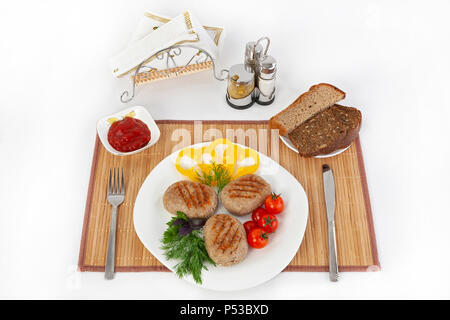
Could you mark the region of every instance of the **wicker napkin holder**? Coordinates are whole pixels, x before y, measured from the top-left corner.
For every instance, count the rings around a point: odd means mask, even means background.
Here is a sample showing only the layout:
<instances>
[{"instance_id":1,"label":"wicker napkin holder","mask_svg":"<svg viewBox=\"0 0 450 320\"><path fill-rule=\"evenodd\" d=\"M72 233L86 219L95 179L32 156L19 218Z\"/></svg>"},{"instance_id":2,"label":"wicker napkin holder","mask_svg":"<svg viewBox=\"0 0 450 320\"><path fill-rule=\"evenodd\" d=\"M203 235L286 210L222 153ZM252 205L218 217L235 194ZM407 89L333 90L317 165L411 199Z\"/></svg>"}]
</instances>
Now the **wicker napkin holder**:
<instances>
[{"instance_id":1,"label":"wicker napkin holder","mask_svg":"<svg viewBox=\"0 0 450 320\"><path fill-rule=\"evenodd\" d=\"M127 103L133 99L135 95L136 87L138 85L161 80L173 78L212 69L214 78L220 81L227 79L226 70L224 69L218 72L216 69L215 59L204 49L191 44L182 44L169 47L161 50L155 54L155 60L164 61L165 63L165 68L161 70L145 62L139 64L131 77L132 83L132 88L131 95L128 90L123 92L120 98L123 103ZM184 65L180 65L177 61L177 57L181 56L184 48L191 48L199 50Z\"/></svg>"},{"instance_id":2,"label":"wicker napkin holder","mask_svg":"<svg viewBox=\"0 0 450 320\"><path fill-rule=\"evenodd\" d=\"M186 41L181 41L162 47L158 52L152 51L149 57L144 58L145 54L141 55L143 62L124 74L126 75L131 74L132 88L132 92L124 91L120 98L123 103L127 103L134 98L137 85L181 76L208 70L212 69L214 76L217 80L223 80L227 78L224 76L225 70L220 71L217 75L215 61L218 57L222 47L225 34L224 29L220 27L213 27L201 25L191 12L187 11L183 14L189 34L197 34L198 42ZM173 19L149 12L145 12L143 17L130 42L132 44L137 42L155 32L163 29L167 31L166 24L178 19L178 21L183 20L181 15ZM115 76L121 77L119 68L114 68Z\"/></svg>"}]
</instances>

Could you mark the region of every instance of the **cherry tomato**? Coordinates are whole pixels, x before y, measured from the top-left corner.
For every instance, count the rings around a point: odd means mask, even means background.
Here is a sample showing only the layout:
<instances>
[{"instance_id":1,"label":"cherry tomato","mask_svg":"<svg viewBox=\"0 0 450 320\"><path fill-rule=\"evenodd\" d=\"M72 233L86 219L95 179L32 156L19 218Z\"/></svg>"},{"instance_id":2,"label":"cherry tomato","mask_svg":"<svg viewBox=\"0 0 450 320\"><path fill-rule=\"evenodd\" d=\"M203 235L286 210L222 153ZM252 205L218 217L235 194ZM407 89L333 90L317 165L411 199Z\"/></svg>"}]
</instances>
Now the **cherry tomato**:
<instances>
[{"instance_id":1,"label":"cherry tomato","mask_svg":"<svg viewBox=\"0 0 450 320\"><path fill-rule=\"evenodd\" d=\"M252 220L258 223L258 222L262 216L268 213L264 208L260 207L256 209L255 209L252 214Z\"/></svg>"},{"instance_id":2,"label":"cherry tomato","mask_svg":"<svg viewBox=\"0 0 450 320\"><path fill-rule=\"evenodd\" d=\"M255 248L262 248L266 246L269 240L267 234L263 229L259 228L254 228L256 229L251 230L247 237L248 244L252 247Z\"/></svg>"},{"instance_id":3,"label":"cherry tomato","mask_svg":"<svg viewBox=\"0 0 450 320\"><path fill-rule=\"evenodd\" d=\"M251 232L250 231L259 226L257 224L255 221L251 220L252 221L248 221L244 223L244 227L247 235Z\"/></svg>"},{"instance_id":4,"label":"cherry tomato","mask_svg":"<svg viewBox=\"0 0 450 320\"><path fill-rule=\"evenodd\" d=\"M265 198L265 208L268 213L273 214L278 214L283 211L284 205L283 199L278 195L274 193L273 193Z\"/></svg>"},{"instance_id":5,"label":"cherry tomato","mask_svg":"<svg viewBox=\"0 0 450 320\"><path fill-rule=\"evenodd\" d=\"M274 216L276 215L268 214L264 214L258 222L258 227L262 228L265 232L270 233L268 234L275 232L275 231L278 227L278 219Z\"/></svg>"}]
</instances>

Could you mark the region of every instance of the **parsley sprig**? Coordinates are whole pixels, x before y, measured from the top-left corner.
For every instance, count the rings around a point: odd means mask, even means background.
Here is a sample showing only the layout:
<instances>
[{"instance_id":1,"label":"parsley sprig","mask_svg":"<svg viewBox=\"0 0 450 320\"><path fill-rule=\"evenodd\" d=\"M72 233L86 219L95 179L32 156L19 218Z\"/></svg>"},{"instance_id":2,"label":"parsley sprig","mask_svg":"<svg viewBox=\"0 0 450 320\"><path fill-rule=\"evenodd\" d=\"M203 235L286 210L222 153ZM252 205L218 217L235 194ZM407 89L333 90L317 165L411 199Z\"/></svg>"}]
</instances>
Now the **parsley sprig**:
<instances>
[{"instance_id":1,"label":"parsley sprig","mask_svg":"<svg viewBox=\"0 0 450 320\"><path fill-rule=\"evenodd\" d=\"M168 227L164 233L162 241L162 249L164 250L165 257L169 260L174 259L181 260L175 267L176 274L181 278L187 275L192 275L194 281L201 284L202 283L201 274L203 269L208 270L206 264L209 263L215 266L214 262L208 255L202 235L202 229L192 229L189 233L181 232L180 234L180 228L186 227L189 222L189 220L183 212L177 212L177 216L173 218L167 223ZM184 219L186 223L182 223Z\"/></svg>"}]
</instances>

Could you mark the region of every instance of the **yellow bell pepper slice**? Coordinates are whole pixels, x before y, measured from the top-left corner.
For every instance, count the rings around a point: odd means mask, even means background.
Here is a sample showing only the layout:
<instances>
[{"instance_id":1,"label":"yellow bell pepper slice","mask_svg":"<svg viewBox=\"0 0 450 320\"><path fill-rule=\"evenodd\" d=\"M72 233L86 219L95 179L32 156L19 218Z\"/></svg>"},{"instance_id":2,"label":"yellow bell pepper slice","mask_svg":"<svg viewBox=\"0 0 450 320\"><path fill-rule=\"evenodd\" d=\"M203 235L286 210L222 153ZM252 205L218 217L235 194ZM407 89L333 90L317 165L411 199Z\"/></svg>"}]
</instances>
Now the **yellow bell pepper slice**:
<instances>
[{"instance_id":1,"label":"yellow bell pepper slice","mask_svg":"<svg viewBox=\"0 0 450 320\"><path fill-rule=\"evenodd\" d=\"M210 154L213 161L217 164L222 164L227 170L232 177L235 168L236 158L232 153L227 153L227 150L233 149L235 145L227 139L223 138L221 139L217 139L212 142L206 147L205 152ZM225 149L223 150L218 150L218 146L225 145ZM223 151L223 153L219 152Z\"/></svg>"},{"instance_id":2,"label":"yellow bell pepper slice","mask_svg":"<svg viewBox=\"0 0 450 320\"><path fill-rule=\"evenodd\" d=\"M178 171L183 175L188 177L193 180L197 180L197 173L199 170L199 164L201 160L203 149L203 148L194 149L192 148L186 148L184 149L183 149L179 152L175 162L175 166L177 170ZM194 165L188 168L184 168L181 163L183 157L187 157L193 160Z\"/></svg>"},{"instance_id":3,"label":"yellow bell pepper slice","mask_svg":"<svg viewBox=\"0 0 450 320\"><path fill-rule=\"evenodd\" d=\"M202 149L199 155L195 158L195 160L200 169L202 173L210 174L210 172L212 168L212 163L214 160L214 155L211 154L206 151L206 147L203 147L196 150Z\"/></svg>"},{"instance_id":4,"label":"yellow bell pepper slice","mask_svg":"<svg viewBox=\"0 0 450 320\"><path fill-rule=\"evenodd\" d=\"M233 180L246 174L250 174L255 172L258 169L260 160L257 152L252 149L242 147L233 143L227 139L216 139L207 146L199 148L185 148L180 151L176 159L175 166L178 172L187 177L195 181L198 181L198 175L203 173L207 175L211 174L212 167L212 163L224 165ZM187 168L181 164L183 157L187 157L191 160L190 166ZM242 165L242 162L246 161L247 158L252 163L249 165ZM218 147L222 145L226 147L222 149Z\"/></svg>"},{"instance_id":5,"label":"yellow bell pepper slice","mask_svg":"<svg viewBox=\"0 0 450 320\"><path fill-rule=\"evenodd\" d=\"M234 150L236 160L235 162L237 167L236 171L232 177L233 180L247 174L252 174L258 169L260 160L258 154L255 150L248 148L243 148L235 144L235 152ZM247 159L253 164L247 165L243 165L241 163Z\"/></svg>"}]
</instances>

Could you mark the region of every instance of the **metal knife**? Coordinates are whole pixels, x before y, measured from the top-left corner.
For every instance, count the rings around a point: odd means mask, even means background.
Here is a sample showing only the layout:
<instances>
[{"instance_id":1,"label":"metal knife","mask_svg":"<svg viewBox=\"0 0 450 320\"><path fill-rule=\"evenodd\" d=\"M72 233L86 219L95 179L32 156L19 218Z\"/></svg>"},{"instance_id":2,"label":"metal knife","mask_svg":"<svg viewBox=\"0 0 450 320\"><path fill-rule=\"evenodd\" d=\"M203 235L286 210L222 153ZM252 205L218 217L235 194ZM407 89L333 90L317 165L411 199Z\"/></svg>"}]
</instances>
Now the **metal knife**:
<instances>
[{"instance_id":1,"label":"metal knife","mask_svg":"<svg viewBox=\"0 0 450 320\"><path fill-rule=\"evenodd\" d=\"M328 225L328 234L329 256L329 272L330 280L334 282L338 281L338 272L337 251L336 247L335 224L335 186L333 174L332 169L327 165L323 165L323 175L324 191L326 206Z\"/></svg>"}]
</instances>

